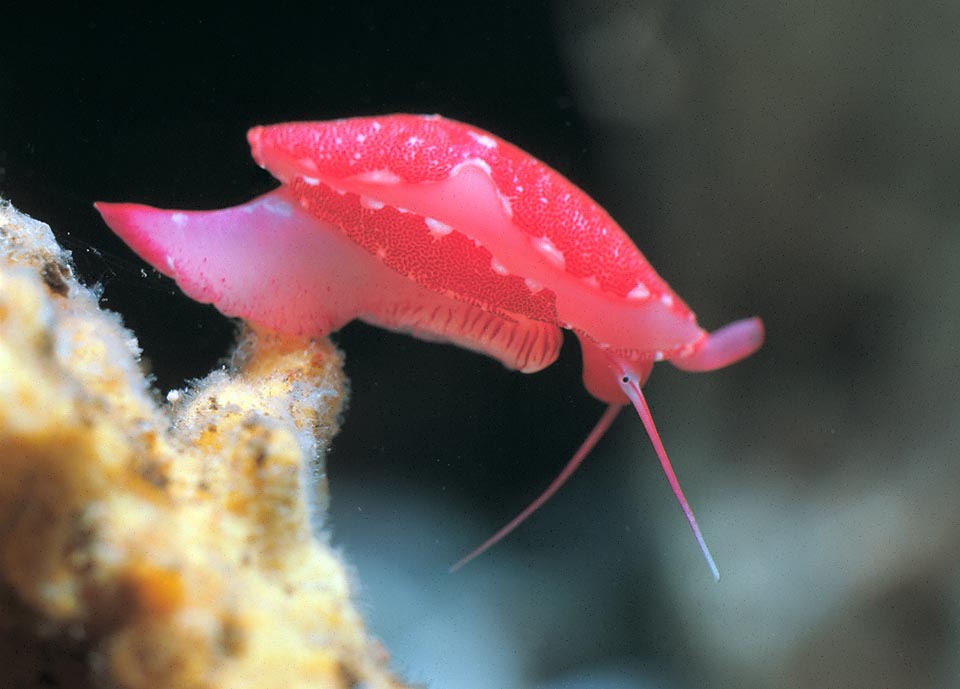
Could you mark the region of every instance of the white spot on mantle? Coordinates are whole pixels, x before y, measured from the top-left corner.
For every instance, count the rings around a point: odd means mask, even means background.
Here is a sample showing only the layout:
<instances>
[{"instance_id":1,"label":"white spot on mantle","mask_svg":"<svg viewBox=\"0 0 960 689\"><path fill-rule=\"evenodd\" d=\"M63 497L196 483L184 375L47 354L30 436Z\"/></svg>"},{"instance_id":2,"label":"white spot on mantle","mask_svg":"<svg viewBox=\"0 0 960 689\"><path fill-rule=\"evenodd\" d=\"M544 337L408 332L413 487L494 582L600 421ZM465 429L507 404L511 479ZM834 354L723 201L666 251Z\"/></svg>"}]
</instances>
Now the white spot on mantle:
<instances>
[{"instance_id":1,"label":"white spot on mantle","mask_svg":"<svg viewBox=\"0 0 960 689\"><path fill-rule=\"evenodd\" d=\"M304 176L300 178L308 185L311 186L317 186L320 184L319 179L312 177Z\"/></svg>"},{"instance_id":2,"label":"white spot on mantle","mask_svg":"<svg viewBox=\"0 0 960 689\"><path fill-rule=\"evenodd\" d=\"M468 130L466 133L478 143L483 146L490 149L496 148L497 144L495 139L488 135Z\"/></svg>"},{"instance_id":3,"label":"white spot on mantle","mask_svg":"<svg viewBox=\"0 0 960 689\"><path fill-rule=\"evenodd\" d=\"M544 256L551 265L559 269L565 268L565 259L563 254L546 235L532 240L534 248L542 255Z\"/></svg>"},{"instance_id":4,"label":"white spot on mantle","mask_svg":"<svg viewBox=\"0 0 960 689\"><path fill-rule=\"evenodd\" d=\"M503 276L507 276L510 274L507 268L495 258L491 258L491 262L490 266L492 271L497 274Z\"/></svg>"},{"instance_id":5,"label":"white spot on mantle","mask_svg":"<svg viewBox=\"0 0 960 689\"><path fill-rule=\"evenodd\" d=\"M356 178L358 181L367 183L388 185L397 184L402 181L400 177L388 169L379 169L358 174Z\"/></svg>"},{"instance_id":6,"label":"white spot on mantle","mask_svg":"<svg viewBox=\"0 0 960 689\"><path fill-rule=\"evenodd\" d=\"M627 294L627 299L644 300L649 298L650 292L646 285L642 282L637 282L636 286Z\"/></svg>"},{"instance_id":7,"label":"white spot on mantle","mask_svg":"<svg viewBox=\"0 0 960 689\"><path fill-rule=\"evenodd\" d=\"M188 219L186 214L178 212L171 214L171 221L180 228L185 225Z\"/></svg>"},{"instance_id":8,"label":"white spot on mantle","mask_svg":"<svg viewBox=\"0 0 960 689\"><path fill-rule=\"evenodd\" d=\"M669 293L665 293L661 296L660 300L665 306L670 307L673 305L674 301L673 297Z\"/></svg>"},{"instance_id":9,"label":"white spot on mantle","mask_svg":"<svg viewBox=\"0 0 960 689\"><path fill-rule=\"evenodd\" d=\"M368 209L375 210L379 210L383 208L385 204L379 200L369 197L361 195L359 201L361 206Z\"/></svg>"},{"instance_id":10,"label":"white spot on mantle","mask_svg":"<svg viewBox=\"0 0 960 689\"><path fill-rule=\"evenodd\" d=\"M434 239L439 239L453 232L453 228L452 227L433 218L429 217L425 217L424 221Z\"/></svg>"},{"instance_id":11,"label":"white spot on mantle","mask_svg":"<svg viewBox=\"0 0 960 689\"><path fill-rule=\"evenodd\" d=\"M524 282L527 288L533 293L537 293L543 289L543 285L529 278L525 278Z\"/></svg>"}]
</instances>

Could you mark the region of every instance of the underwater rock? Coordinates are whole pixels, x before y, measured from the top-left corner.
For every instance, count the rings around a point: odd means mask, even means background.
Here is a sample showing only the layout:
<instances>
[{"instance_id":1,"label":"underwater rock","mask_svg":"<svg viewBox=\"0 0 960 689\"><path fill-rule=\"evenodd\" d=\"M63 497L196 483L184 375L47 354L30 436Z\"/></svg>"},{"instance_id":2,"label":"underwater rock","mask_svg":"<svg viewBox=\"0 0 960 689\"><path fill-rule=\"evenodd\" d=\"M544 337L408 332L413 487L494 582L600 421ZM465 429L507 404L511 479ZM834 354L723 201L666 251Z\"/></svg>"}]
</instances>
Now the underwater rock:
<instances>
[{"instance_id":1,"label":"underwater rock","mask_svg":"<svg viewBox=\"0 0 960 689\"><path fill-rule=\"evenodd\" d=\"M160 404L140 369L138 343L116 315L99 309L96 295L75 280L68 253L58 246L48 226L19 213L8 203L0 201L0 674L0 685L16 687L334 687L403 687L387 670L387 653L369 636L351 598L351 583L343 562L310 526L322 523L325 506L323 451L336 431L347 385L339 353L329 341L289 340L245 329L231 365Z\"/></svg>"}]
</instances>

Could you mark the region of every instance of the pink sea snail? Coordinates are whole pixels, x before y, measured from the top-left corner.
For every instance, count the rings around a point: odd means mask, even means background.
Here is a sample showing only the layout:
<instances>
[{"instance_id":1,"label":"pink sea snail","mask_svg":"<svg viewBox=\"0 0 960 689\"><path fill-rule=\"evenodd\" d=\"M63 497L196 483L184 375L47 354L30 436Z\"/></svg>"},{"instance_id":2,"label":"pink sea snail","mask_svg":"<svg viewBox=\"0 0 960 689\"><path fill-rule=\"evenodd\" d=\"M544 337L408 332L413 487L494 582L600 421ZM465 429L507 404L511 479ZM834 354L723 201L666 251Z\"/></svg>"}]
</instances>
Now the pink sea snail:
<instances>
[{"instance_id":1,"label":"pink sea snail","mask_svg":"<svg viewBox=\"0 0 960 689\"><path fill-rule=\"evenodd\" d=\"M669 461L641 390L656 361L668 361L684 371L710 371L743 359L759 349L765 336L760 318L740 319L709 334L698 326L695 315L656 272L614 220L584 192L547 165L487 131L441 117L406 114L254 127L247 133L254 159L282 182L278 189L236 207L211 211L163 210L135 204L96 203L105 221L142 258L175 281L194 300L215 305L224 315L242 318L286 334L323 336L356 319L428 340L449 342L493 357L512 369L532 374L555 362L562 344L561 328L574 331L582 347L584 384L590 393L609 405L578 451L539 498L478 548L454 565L456 570L505 536L555 493L591 451L625 404L631 403L640 416L672 488L715 578L720 575Z\"/></svg>"}]
</instances>

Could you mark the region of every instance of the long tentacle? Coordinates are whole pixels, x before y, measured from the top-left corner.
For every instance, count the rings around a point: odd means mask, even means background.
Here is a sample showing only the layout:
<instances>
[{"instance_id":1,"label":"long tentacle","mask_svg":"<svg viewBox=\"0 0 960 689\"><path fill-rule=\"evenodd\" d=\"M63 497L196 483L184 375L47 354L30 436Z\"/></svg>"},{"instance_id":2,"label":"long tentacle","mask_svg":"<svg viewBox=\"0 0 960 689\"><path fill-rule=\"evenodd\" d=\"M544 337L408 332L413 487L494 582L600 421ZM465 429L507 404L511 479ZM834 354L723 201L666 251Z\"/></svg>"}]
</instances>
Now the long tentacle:
<instances>
[{"instance_id":1,"label":"long tentacle","mask_svg":"<svg viewBox=\"0 0 960 689\"><path fill-rule=\"evenodd\" d=\"M637 379L625 372L620 380L621 388L633 404L641 419L658 457L661 465L676 498L690 526L715 580L719 581L720 577L719 571L702 535L699 526L679 483L655 425L652 416Z\"/></svg>"},{"instance_id":2,"label":"long tentacle","mask_svg":"<svg viewBox=\"0 0 960 689\"><path fill-rule=\"evenodd\" d=\"M606 409L592 430L572 457L557 476L543 492L527 507L509 522L475 549L450 567L450 573L455 572L499 542L522 523L557 492L582 463L610 427L623 405L611 404Z\"/></svg>"}]
</instances>

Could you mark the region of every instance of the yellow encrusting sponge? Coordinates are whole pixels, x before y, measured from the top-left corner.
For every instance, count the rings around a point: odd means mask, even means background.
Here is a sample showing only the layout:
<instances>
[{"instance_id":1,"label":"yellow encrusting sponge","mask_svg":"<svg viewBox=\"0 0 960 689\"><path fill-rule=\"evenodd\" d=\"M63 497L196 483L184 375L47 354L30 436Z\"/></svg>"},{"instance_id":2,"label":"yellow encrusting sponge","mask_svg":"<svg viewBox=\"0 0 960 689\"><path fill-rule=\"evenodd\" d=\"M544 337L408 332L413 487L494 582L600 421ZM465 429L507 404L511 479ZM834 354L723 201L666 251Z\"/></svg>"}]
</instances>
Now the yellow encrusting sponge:
<instances>
[{"instance_id":1,"label":"yellow encrusting sponge","mask_svg":"<svg viewBox=\"0 0 960 689\"><path fill-rule=\"evenodd\" d=\"M245 329L231 366L159 404L139 368L137 341L114 314L100 310L95 295L75 280L67 254L57 245L49 228L0 201L0 687L167 687L192 688L403 687L386 669L387 653L369 636L351 599L350 581L343 564L312 526L321 522L326 500L322 453L334 434L347 389L340 356L329 341L291 340Z\"/></svg>"}]
</instances>

